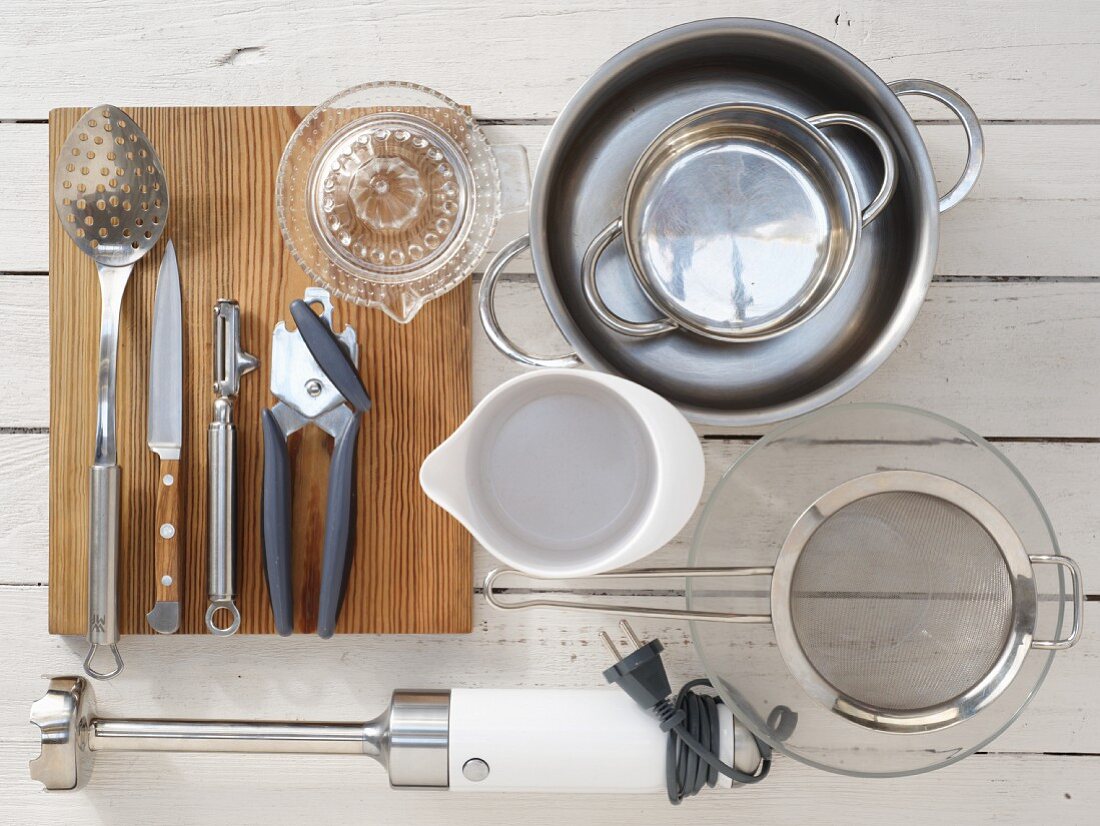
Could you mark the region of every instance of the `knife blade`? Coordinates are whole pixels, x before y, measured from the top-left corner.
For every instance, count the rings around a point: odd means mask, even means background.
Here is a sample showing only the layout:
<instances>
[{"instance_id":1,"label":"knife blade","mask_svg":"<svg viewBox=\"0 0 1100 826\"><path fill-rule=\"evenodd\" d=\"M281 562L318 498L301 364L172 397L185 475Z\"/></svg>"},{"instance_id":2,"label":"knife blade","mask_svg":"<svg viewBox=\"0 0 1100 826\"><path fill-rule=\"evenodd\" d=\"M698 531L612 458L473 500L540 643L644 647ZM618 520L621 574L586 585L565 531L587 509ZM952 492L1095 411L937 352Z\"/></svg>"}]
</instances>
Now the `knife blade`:
<instances>
[{"instance_id":1,"label":"knife blade","mask_svg":"<svg viewBox=\"0 0 1100 826\"><path fill-rule=\"evenodd\" d=\"M169 634L178 631L180 615L180 486L180 456L182 448L183 414L182 304L178 267L173 244L168 240L159 270L155 297L149 375L147 434L149 449L159 457L156 503L155 566L155 604L146 616L150 626L159 633Z\"/></svg>"}]
</instances>

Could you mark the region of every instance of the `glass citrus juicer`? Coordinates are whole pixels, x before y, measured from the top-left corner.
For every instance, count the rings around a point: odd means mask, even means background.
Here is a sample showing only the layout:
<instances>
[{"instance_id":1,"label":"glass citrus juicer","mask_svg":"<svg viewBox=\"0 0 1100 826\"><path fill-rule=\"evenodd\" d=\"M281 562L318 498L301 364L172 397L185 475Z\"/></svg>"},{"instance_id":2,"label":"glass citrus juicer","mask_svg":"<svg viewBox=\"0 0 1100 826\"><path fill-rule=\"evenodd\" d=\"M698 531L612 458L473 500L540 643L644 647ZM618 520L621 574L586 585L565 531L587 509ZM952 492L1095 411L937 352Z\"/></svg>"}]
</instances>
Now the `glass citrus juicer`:
<instances>
[{"instance_id":1,"label":"glass citrus juicer","mask_svg":"<svg viewBox=\"0 0 1100 826\"><path fill-rule=\"evenodd\" d=\"M377 82L362 84L333 96L309 113L294 132L282 155L276 187L276 203L281 230L292 255L313 280L340 298L380 309L399 323L409 322L425 302L450 290L468 276L484 256L502 214L526 208L528 189L527 161L522 146L492 146L468 111L440 93L411 83Z\"/></svg>"}]
</instances>

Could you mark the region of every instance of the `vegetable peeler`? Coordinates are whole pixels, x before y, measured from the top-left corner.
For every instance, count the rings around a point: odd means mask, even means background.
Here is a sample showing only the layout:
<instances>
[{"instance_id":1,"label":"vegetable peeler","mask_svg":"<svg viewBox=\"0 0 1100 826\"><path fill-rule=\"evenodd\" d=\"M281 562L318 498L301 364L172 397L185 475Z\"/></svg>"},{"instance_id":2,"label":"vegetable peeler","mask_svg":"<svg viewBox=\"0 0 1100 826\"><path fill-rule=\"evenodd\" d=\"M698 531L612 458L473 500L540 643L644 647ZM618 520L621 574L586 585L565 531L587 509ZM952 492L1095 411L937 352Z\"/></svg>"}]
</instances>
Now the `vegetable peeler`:
<instances>
[{"instance_id":1,"label":"vegetable peeler","mask_svg":"<svg viewBox=\"0 0 1100 826\"><path fill-rule=\"evenodd\" d=\"M317 634L323 638L332 637L343 602L347 573L351 560L352 487L356 443L362 414L371 408L371 400L357 372L358 348L354 329L347 325L338 336L333 329L331 297L324 289L307 288L304 299L292 302L290 310L297 329L291 332L282 321L276 325L272 338L270 390L279 402L262 412L264 443L264 465L262 527L265 572L277 633L286 637L293 631L293 595L291 579L291 471L287 438L312 423L335 439L329 472ZM320 316L312 307L320 307Z\"/></svg>"},{"instance_id":2,"label":"vegetable peeler","mask_svg":"<svg viewBox=\"0 0 1100 826\"><path fill-rule=\"evenodd\" d=\"M240 310L236 301L222 299L217 302L213 310L214 342L213 387L215 396L213 421L208 425L209 521L208 554L208 605L205 615L205 623L210 633L219 636L230 636L240 628L241 614L235 603L237 554L236 443L236 428L232 419L234 401L239 392L240 377L257 368L257 359L242 349L240 339Z\"/></svg>"}]
</instances>

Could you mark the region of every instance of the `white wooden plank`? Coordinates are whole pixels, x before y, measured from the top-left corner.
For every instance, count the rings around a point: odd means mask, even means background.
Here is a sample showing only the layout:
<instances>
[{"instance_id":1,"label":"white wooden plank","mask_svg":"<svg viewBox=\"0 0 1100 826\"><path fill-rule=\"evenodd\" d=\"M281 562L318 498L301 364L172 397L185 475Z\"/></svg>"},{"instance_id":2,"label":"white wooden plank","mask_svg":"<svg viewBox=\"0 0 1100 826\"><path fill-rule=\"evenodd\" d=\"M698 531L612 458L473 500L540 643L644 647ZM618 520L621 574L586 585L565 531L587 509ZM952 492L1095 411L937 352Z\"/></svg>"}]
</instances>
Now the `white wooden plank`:
<instances>
[{"instance_id":1,"label":"white wooden plank","mask_svg":"<svg viewBox=\"0 0 1100 826\"><path fill-rule=\"evenodd\" d=\"M260 4L239 0L182 3L171 0L124 0L112 4L109 17L97 0L42 4L32 0L8 0L0 73L9 80L0 91L0 118L42 118L51 106L85 104L90 96L133 105L291 103L317 102L354 83L389 77L414 80L436 88L494 118L551 117L595 69L623 47L670 24L731 14L779 18L827 37L850 50L886 79L929 77L959 89L985 118L1096 118L1100 96L1097 38L1100 10L1087 0L1069 0L1009 13L995 0L964 4L945 0L890 5L889 11L873 0L852 0L841 5L810 0L791 0L778 7L773 0L743 0L734 7L722 0L578 0L510 5L491 0L457 0L428 4L408 1L351 5L285 2ZM91 47L110 27L113 49Z\"/></svg>"},{"instance_id":2,"label":"white wooden plank","mask_svg":"<svg viewBox=\"0 0 1100 826\"><path fill-rule=\"evenodd\" d=\"M1093 515L1095 502L1100 501L1100 445L1093 443L1010 443L998 443L998 448L1016 465L1031 484L1049 514L1064 553L1074 557L1084 568L1086 589L1100 594L1100 545L1097 541L1097 526ZM30 585L48 582L48 473L47 466L48 436L44 434L0 434L0 502L5 503L7 518L0 526L0 584ZM723 473L752 443L747 440L707 440L703 442L707 466L707 481L702 500L705 504ZM646 560L646 566L678 566L686 562L699 512L669 545ZM480 585L486 573L500 563L478 546L475 556L475 585Z\"/></svg>"},{"instance_id":3,"label":"white wooden plank","mask_svg":"<svg viewBox=\"0 0 1100 826\"><path fill-rule=\"evenodd\" d=\"M511 612L495 611L478 599L473 633L454 636L339 636L324 642L313 636L240 636L218 639L207 636L126 636L121 643L127 670L119 680L94 685L100 713L108 716L336 720L366 720L380 713L395 688L540 688L600 688L609 655L597 637L600 630L608 630L625 646L612 617L551 609ZM26 725L29 704L43 694L48 676L80 674L86 643L79 637L51 637L46 634L46 588L0 586L0 617L10 638L19 640L18 655L9 658L0 679L0 750L22 743L29 757L37 731ZM984 750L996 752L1054 752L1091 754L1100 752L1100 719L1089 713L1081 688L1096 681L1099 609L1089 603L1085 638L1076 649L1058 653L1046 681L1018 721ZM705 674L693 648L687 628L680 623L640 619L631 623L645 639L660 638L667 649L664 657L673 687ZM6 772L0 756L0 789Z\"/></svg>"},{"instance_id":4,"label":"white wooden plank","mask_svg":"<svg viewBox=\"0 0 1100 826\"><path fill-rule=\"evenodd\" d=\"M755 788L724 792L711 790L674 808L661 795L513 795L389 790L381 769L366 758L199 755L110 755L100 760L96 785L77 793L44 793L24 777L26 749L8 747L0 755L0 806L11 823L137 824L161 826L219 821L246 824L338 824L353 819L363 823L558 826L636 826L649 823L671 826L727 826L734 823L804 826L808 823L957 824L1094 823L1100 796L1095 779L1100 757L977 755L943 771L909 778L876 781L842 778L779 759L770 778Z\"/></svg>"},{"instance_id":5,"label":"white wooden plank","mask_svg":"<svg viewBox=\"0 0 1100 826\"><path fill-rule=\"evenodd\" d=\"M34 584L48 582L48 437L44 434L0 434L0 506L4 513L0 528L0 584Z\"/></svg>"},{"instance_id":6,"label":"white wooden plank","mask_svg":"<svg viewBox=\"0 0 1100 826\"><path fill-rule=\"evenodd\" d=\"M1100 437L1100 420L1092 412L1100 408L1100 377L1083 354L1095 352L1100 343L1100 283L933 284L918 320L896 353L846 400L887 401L923 407L955 419L987 436L1036 437ZM0 395L0 427L43 427L48 423L46 278L0 275L0 311L7 322L0 326L0 352L19 354L19 358L0 361L0 385L21 391ZM529 281L506 281L500 288L500 313L505 327L535 351L549 352L562 346L538 297L537 285ZM478 398L521 369L494 350L479 329L474 338L474 392Z\"/></svg>"},{"instance_id":7,"label":"white wooden plank","mask_svg":"<svg viewBox=\"0 0 1100 826\"><path fill-rule=\"evenodd\" d=\"M942 275L985 276L1095 276L1100 274L1100 242L1094 228L1100 223L1100 175L1087 173L1100 133L1100 125L1040 125L992 124L986 126L987 160L977 187L965 202L941 218L941 240L936 272ZM51 216L46 126L41 124L0 124L0 142L8 153L8 161L0 180L0 272L48 270L47 237ZM920 127L936 169L941 193L951 186L961 167L965 149L958 126L933 124ZM492 125L485 128L494 143L518 143L526 147L533 169L549 126L543 125ZM510 216L500 224L494 240L494 250L525 231L526 217ZM1042 158L1041 173L1036 173L1035 161Z\"/></svg>"}]
</instances>

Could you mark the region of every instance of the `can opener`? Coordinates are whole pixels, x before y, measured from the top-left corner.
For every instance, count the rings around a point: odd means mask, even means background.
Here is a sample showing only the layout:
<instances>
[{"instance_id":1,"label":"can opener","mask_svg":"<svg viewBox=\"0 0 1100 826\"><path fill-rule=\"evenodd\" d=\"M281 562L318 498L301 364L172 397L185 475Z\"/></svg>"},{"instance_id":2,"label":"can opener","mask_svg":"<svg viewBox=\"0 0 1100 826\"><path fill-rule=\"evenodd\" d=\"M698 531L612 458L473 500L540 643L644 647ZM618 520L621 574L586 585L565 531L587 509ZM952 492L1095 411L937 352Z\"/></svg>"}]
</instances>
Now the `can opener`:
<instances>
[{"instance_id":1,"label":"can opener","mask_svg":"<svg viewBox=\"0 0 1100 826\"><path fill-rule=\"evenodd\" d=\"M352 494L356 443L362 414L371 408L371 400L357 372L358 348L355 330L347 325L338 336L333 329L331 297L324 289L307 288L304 300L295 300L289 309L297 327L292 333L282 321L275 326L272 342L270 390L279 402L262 412L264 443L264 468L262 520L265 574L277 632L286 637L293 631L293 594L291 578L291 475L288 436L313 423L335 439L329 471L317 633L324 639L332 636L343 602L351 550ZM319 316L312 307L321 308Z\"/></svg>"}]
</instances>

